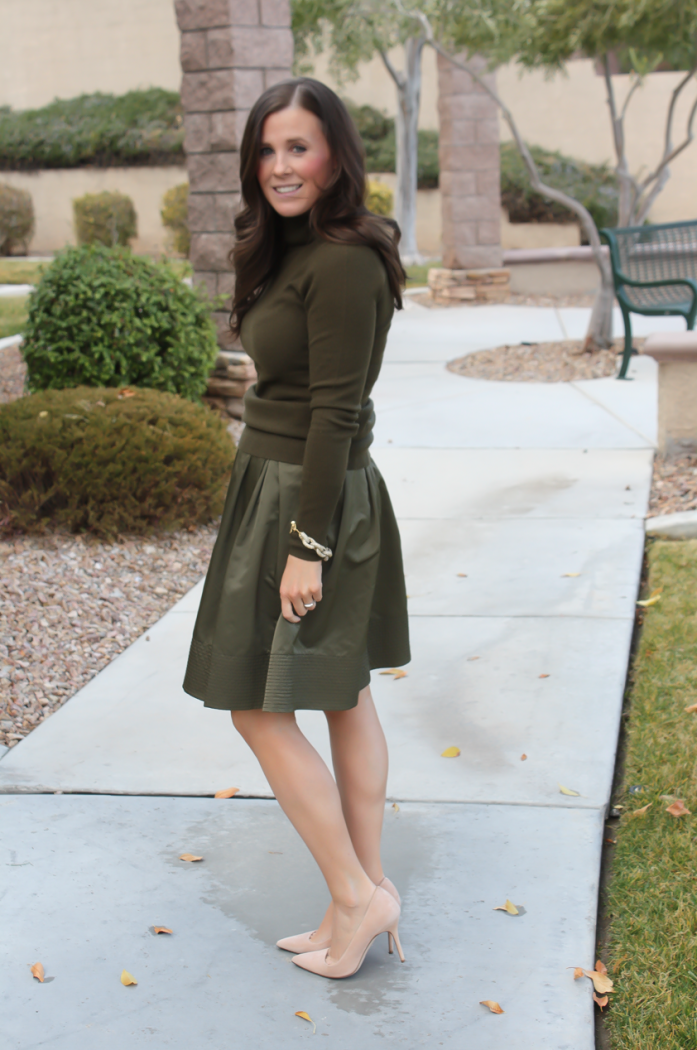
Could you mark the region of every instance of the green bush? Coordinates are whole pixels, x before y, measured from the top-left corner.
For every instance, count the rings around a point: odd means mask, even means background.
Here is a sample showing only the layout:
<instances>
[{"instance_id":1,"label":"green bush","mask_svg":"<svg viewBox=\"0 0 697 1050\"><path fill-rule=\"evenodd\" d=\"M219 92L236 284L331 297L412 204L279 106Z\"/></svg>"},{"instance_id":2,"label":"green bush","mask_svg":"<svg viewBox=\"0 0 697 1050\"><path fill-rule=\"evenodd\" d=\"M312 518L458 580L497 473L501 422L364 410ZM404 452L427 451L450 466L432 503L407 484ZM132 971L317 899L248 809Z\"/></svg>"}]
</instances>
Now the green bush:
<instances>
[{"instance_id":1,"label":"green bush","mask_svg":"<svg viewBox=\"0 0 697 1050\"><path fill-rule=\"evenodd\" d=\"M35 221L32 198L28 191L16 188L6 183L0 183L0 255L9 256L18 246L23 248L24 253L33 234Z\"/></svg>"},{"instance_id":2,"label":"green bush","mask_svg":"<svg viewBox=\"0 0 697 1050\"><path fill-rule=\"evenodd\" d=\"M607 164L593 165L532 145L531 152L543 178L550 186L562 190L580 201L590 212L598 227L617 225L618 191L616 175ZM579 221L577 216L569 209L540 195L532 190L526 167L514 143L506 142L501 145L501 189L502 205L507 209L510 222L570 223Z\"/></svg>"},{"instance_id":3,"label":"green bush","mask_svg":"<svg viewBox=\"0 0 697 1050\"><path fill-rule=\"evenodd\" d=\"M156 528L172 529L208 522L220 514L235 449L220 418L210 410L167 393L145 389L78 388L70 390L46 391L0 406L0 529L4 532L40 532L50 528L90 533L108 539L122 533L144 533Z\"/></svg>"},{"instance_id":4,"label":"green bush","mask_svg":"<svg viewBox=\"0 0 697 1050\"><path fill-rule=\"evenodd\" d=\"M188 182L184 182L168 189L163 197L161 215L163 225L171 229L174 235L173 240L175 250L183 255L188 257L190 246L190 234L188 222L188 204L189 186Z\"/></svg>"},{"instance_id":5,"label":"green bush","mask_svg":"<svg viewBox=\"0 0 697 1050\"><path fill-rule=\"evenodd\" d=\"M0 169L31 170L47 168L72 168L87 164L104 166L180 164L184 163L183 140L183 117L179 94L159 88L132 91L118 97L101 93L89 94L67 100L57 100L39 109L14 112L8 107L0 107Z\"/></svg>"},{"instance_id":6,"label":"green bush","mask_svg":"<svg viewBox=\"0 0 697 1050\"><path fill-rule=\"evenodd\" d=\"M58 254L31 295L23 351L28 370L28 386L31 391L81 386L119 386L126 384L164 390L197 401L205 391L207 379L217 357L216 333L208 304L192 289L183 284L171 266L134 256L127 249L92 246L67 249Z\"/></svg>"},{"instance_id":7,"label":"green bush","mask_svg":"<svg viewBox=\"0 0 697 1050\"><path fill-rule=\"evenodd\" d=\"M348 101L344 100L362 139L366 154L366 167L368 172L396 172L396 143L394 119L388 117L370 105L358 106ZM438 131L419 129L418 134L417 175L419 189L438 187L439 166L438 157Z\"/></svg>"},{"instance_id":8,"label":"green bush","mask_svg":"<svg viewBox=\"0 0 697 1050\"><path fill-rule=\"evenodd\" d=\"M108 247L127 246L130 239L137 236L137 219L135 209L131 198L118 192L104 191L96 194L87 194L73 201L74 223L77 242L81 245L100 244Z\"/></svg>"},{"instance_id":9,"label":"green bush","mask_svg":"<svg viewBox=\"0 0 697 1050\"><path fill-rule=\"evenodd\" d=\"M394 203L394 195L391 189L386 185L375 180L369 180L367 186L366 205L368 209L376 215L387 216L392 214Z\"/></svg>"}]
</instances>

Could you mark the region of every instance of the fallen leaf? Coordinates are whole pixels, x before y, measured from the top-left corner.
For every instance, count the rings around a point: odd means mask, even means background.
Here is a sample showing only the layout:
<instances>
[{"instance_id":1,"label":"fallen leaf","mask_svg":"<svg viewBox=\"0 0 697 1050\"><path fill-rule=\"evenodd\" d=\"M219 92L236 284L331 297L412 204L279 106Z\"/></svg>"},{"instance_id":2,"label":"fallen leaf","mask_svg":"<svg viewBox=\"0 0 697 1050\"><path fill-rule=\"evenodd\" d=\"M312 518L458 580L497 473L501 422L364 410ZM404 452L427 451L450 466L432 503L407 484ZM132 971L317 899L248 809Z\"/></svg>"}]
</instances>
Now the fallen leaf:
<instances>
[{"instance_id":1,"label":"fallen leaf","mask_svg":"<svg viewBox=\"0 0 697 1050\"><path fill-rule=\"evenodd\" d=\"M398 804L396 802L394 803L393 803L391 808L396 812L398 812L400 808Z\"/></svg>"},{"instance_id":2,"label":"fallen leaf","mask_svg":"<svg viewBox=\"0 0 697 1050\"><path fill-rule=\"evenodd\" d=\"M652 803L649 803L644 806L626 815L629 817L634 817L645 816L648 810L652 805Z\"/></svg>"},{"instance_id":3,"label":"fallen leaf","mask_svg":"<svg viewBox=\"0 0 697 1050\"><path fill-rule=\"evenodd\" d=\"M571 573L566 573L562 574L562 578L565 577L578 577L583 573L579 572L569 572Z\"/></svg>"},{"instance_id":4,"label":"fallen leaf","mask_svg":"<svg viewBox=\"0 0 697 1050\"><path fill-rule=\"evenodd\" d=\"M456 575L461 578L466 578L467 576L467 574L463 573L457 573Z\"/></svg>"},{"instance_id":5,"label":"fallen leaf","mask_svg":"<svg viewBox=\"0 0 697 1050\"><path fill-rule=\"evenodd\" d=\"M468 662L472 662L477 660L481 658L478 656L472 656L466 659L468 659Z\"/></svg>"},{"instance_id":6,"label":"fallen leaf","mask_svg":"<svg viewBox=\"0 0 697 1050\"><path fill-rule=\"evenodd\" d=\"M608 1005L608 997L609 996L605 995L599 998L594 991L593 994L593 1001L600 1007L601 1011Z\"/></svg>"},{"instance_id":7,"label":"fallen leaf","mask_svg":"<svg viewBox=\"0 0 697 1050\"><path fill-rule=\"evenodd\" d=\"M44 983L44 979L45 973L44 968L41 962L37 962L31 966L30 973L31 971L32 976L38 980L42 983Z\"/></svg>"},{"instance_id":8,"label":"fallen leaf","mask_svg":"<svg viewBox=\"0 0 697 1050\"><path fill-rule=\"evenodd\" d=\"M48 416L48 411L44 410L38 413L39 418L44 418Z\"/></svg>"},{"instance_id":9,"label":"fallen leaf","mask_svg":"<svg viewBox=\"0 0 697 1050\"><path fill-rule=\"evenodd\" d=\"M303 1011L296 1011L295 1015L313 1024L313 1035L316 1031L316 1024L312 1019L307 1012Z\"/></svg>"},{"instance_id":10,"label":"fallen leaf","mask_svg":"<svg viewBox=\"0 0 697 1050\"><path fill-rule=\"evenodd\" d=\"M117 394L118 399L123 399L132 397L136 395L136 391L130 388L126 387L121 389L118 395Z\"/></svg>"},{"instance_id":11,"label":"fallen leaf","mask_svg":"<svg viewBox=\"0 0 697 1050\"><path fill-rule=\"evenodd\" d=\"M583 968L579 967L574 967L574 980L578 979L584 976L584 972Z\"/></svg>"},{"instance_id":12,"label":"fallen leaf","mask_svg":"<svg viewBox=\"0 0 697 1050\"><path fill-rule=\"evenodd\" d=\"M193 862L202 861L204 857L200 856L194 855L190 853L185 853L180 855L179 859L188 862Z\"/></svg>"},{"instance_id":13,"label":"fallen leaf","mask_svg":"<svg viewBox=\"0 0 697 1050\"><path fill-rule=\"evenodd\" d=\"M173 933L172 929L160 926L153 926L153 930L155 934L171 934Z\"/></svg>"},{"instance_id":14,"label":"fallen leaf","mask_svg":"<svg viewBox=\"0 0 697 1050\"><path fill-rule=\"evenodd\" d=\"M385 670L378 673L385 675L392 675L394 680L396 680L407 676L407 672L402 669L391 668L393 669Z\"/></svg>"},{"instance_id":15,"label":"fallen leaf","mask_svg":"<svg viewBox=\"0 0 697 1050\"><path fill-rule=\"evenodd\" d=\"M497 906L492 910L501 910L506 912L511 915L515 916L520 914L518 909L508 898L504 906Z\"/></svg>"},{"instance_id":16,"label":"fallen leaf","mask_svg":"<svg viewBox=\"0 0 697 1050\"><path fill-rule=\"evenodd\" d=\"M520 758L521 761L526 761L528 756L524 753L523 753Z\"/></svg>"},{"instance_id":17,"label":"fallen leaf","mask_svg":"<svg viewBox=\"0 0 697 1050\"><path fill-rule=\"evenodd\" d=\"M616 840L611 839L606 837L604 840L607 844L614 845L616 844Z\"/></svg>"},{"instance_id":18,"label":"fallen leaf","mask_svg":"<svg viewBox=\"0 0 697 1050\"><path fill-rule=\"evenodd\" d=\"M574 790L568 788L559 783L560 794L561 793L568 796L580 797L580 793Z\"/></svg>"},{"instance_id":19,"label":"fallen leaf","mask_svg":"<svg viewBox=\"0 0 697 1050\"><path fill-rule=\"evenodd\" d=\"M137 985L137 981L127 970L123 970L120 978L121 982L124 986Z\"/></svg>"},{"instance_id":20,"label":"fallen leaf","mask_svg":"<svg viewBox=\"0 0 697 1050\"><path fill-rule=\"evenodd\" d=\"M655 604L660 600L661 592L663 588L662 587L653 591L648 599L642 600L637 601L636 604L641 607L647 607L651 606Z\"/></svg>"},{"instance_id":21,"label":"fallen leaf","mask_svg":"<svg viewBox=\"0 0 697 1050\"><path fill-rule=\"evenodd\" d=\"M226 799L231 798L238 793L239 789L240 788L234 787L225 789L219 791L215 793L214 798L219 798Z\"/></svg>"},{"instance_id":22,"label":"fallen leaf","mask_svg":"<svg viewBox=\"0 0 697 1050\"><path fill-rule=\"evenodd\" d=\"M697 703L686 706L684 709L686 713L692 713L697 712Z\"/></svg>"},{"instance_id":23,"label":"fallen leaf","mask_svg":"<svg viewBox=\"0 0 697 1050\"><path fill-rule=\"evenodd\" d=\"M451 758L458 757L461 753L460 748L453 746L447 748L442 752L441 757Z\"/></svg>"},{"instance_id":24,"label":"fallen leaf","mask_svg":"<svg viewBox=\"0 0 697 1050\"><path fill-rule=\"evenodd\" d=\"M613 991L614 986L612 981L607 975L596 970L589 971L584 969L582 973L592 981L596 992L602 995Z\"/></svg>"},{"instance_id":25,"label":"fallen leaf","mask_svg":"<svg viewBox=\"0 0 697 1050\"><path fill-rule=\"evenodd\" d=\"M601 961L603 960L597 959L595 966L595 970L600 973L607 975L608 971L606 965Z\"/></svg>"},{"instance_id":26,"label":"fallen leaf","mask_svg":"<svg viewBox=\"0 0 697 1050\"><path fill-rule=\"evenodd\" d=\"M677 818L686 815L690 815L691 811L685 806L683 801L678 799L666 808L666 812L672 816Z\"/></svg>"},{"instance_id":27,"label":"fallen leaf","mask_svg":"<svg viewBox=\"0 0 697 1050\"><path fill-rule=\"evenodd\" d=\"M498 1002L491 1000L483 1000L485 1001L480 1001L480 1005L485 1005L492 1013L499 1014L503 1014L504 1012L500 1006Z\"/></svg>"},{"instance_id":28,"label":"fallen leaf","mask_svg":"<svg viewBox=\"0 0 697 1050\"><path fill-rule=\"evenodd\" d=\"M544 674L540 674L538 677L542 679L550 677L550 674L548 673L542 673Z\"/></svg>"}]
</instances>

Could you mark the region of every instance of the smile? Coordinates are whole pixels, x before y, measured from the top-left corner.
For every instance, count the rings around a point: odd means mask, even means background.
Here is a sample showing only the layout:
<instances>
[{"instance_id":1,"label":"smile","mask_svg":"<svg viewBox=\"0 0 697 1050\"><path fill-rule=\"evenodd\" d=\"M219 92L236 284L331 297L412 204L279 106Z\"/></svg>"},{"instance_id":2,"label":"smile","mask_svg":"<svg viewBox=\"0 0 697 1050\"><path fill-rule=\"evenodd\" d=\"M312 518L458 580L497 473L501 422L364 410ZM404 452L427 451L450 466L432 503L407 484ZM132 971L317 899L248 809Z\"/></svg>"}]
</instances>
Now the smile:
<instances>
[{"instance_id":1,"label":"smile","mask_svg":"<svg viewBox=\"0 0 697 1050\"><path fill-rule=\"evenodd\" d=\"M301 184L294 184L296 185L282 186L278 186L272 187L275 191L282 194L286 194L294 192L301 188Z\"/></svg>"}]
</instances>

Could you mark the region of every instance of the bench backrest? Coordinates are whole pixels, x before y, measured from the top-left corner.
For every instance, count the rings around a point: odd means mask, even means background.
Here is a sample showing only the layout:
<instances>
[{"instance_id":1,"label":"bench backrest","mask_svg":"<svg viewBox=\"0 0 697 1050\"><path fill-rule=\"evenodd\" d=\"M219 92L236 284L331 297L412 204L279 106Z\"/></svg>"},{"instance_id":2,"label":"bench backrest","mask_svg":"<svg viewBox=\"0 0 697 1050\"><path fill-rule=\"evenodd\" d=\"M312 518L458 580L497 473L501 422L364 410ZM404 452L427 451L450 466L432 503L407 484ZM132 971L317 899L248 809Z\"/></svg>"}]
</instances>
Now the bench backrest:
<instances>
[{"instance_id":1,"label":"bench backrest","mask_svg":"<svg viewBox=\"0 0 697 1050\"><path fill-rule=\"evenodd\" d=\"M606 229L601 230L610 247L613 270L621 282L623 276L636 281L650 281L684 277L697 279L697 221Z\"/></svg>"}]
</instances>

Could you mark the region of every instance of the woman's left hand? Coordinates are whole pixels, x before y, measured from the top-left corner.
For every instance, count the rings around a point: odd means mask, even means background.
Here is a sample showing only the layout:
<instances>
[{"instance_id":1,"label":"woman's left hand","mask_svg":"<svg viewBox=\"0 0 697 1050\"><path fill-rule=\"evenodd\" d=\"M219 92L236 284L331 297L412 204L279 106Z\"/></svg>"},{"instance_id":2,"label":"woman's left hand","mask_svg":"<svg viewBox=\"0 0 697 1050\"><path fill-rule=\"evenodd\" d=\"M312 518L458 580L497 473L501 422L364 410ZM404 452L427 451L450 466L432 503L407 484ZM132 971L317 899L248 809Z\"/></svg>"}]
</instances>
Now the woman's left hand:
<instances>
[{"instance_id":1,"label":"woman's left hand","mask_svg":"<svg viewBox=\"0 0 697 1050\"><path fill-rule=\"evenodd\" d=\"M322 598L322 561L309 561L289 555L280 586L280 593L283 617L290 622L298 623L302 617L313 610Z\"/></svg>"}]
</instances>

